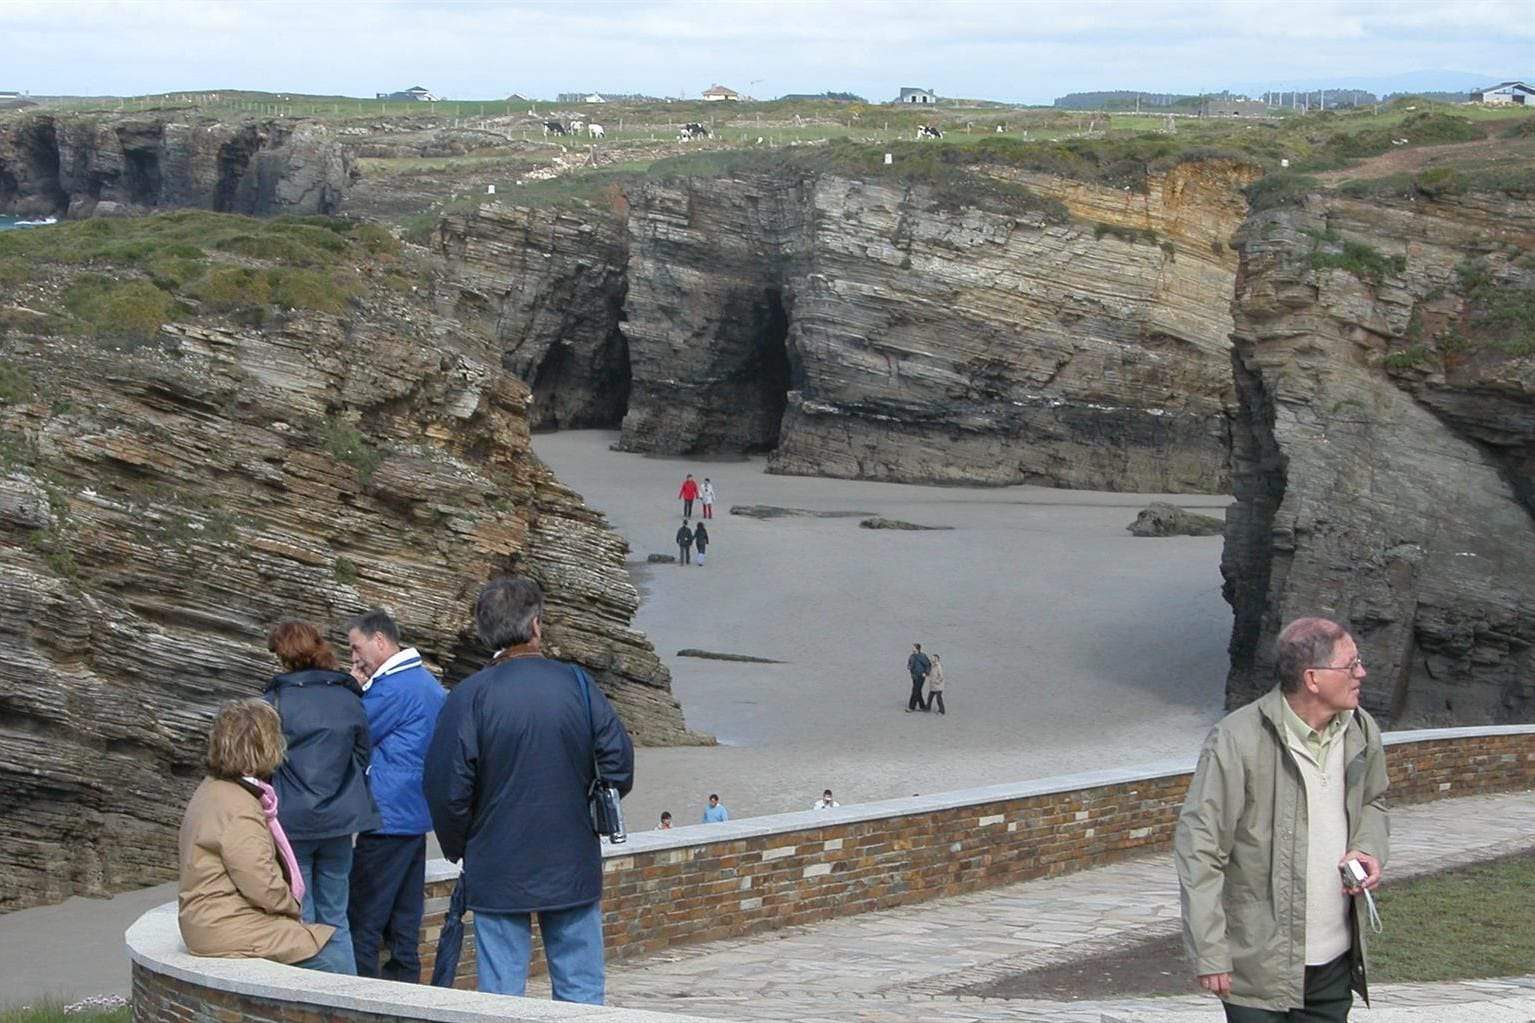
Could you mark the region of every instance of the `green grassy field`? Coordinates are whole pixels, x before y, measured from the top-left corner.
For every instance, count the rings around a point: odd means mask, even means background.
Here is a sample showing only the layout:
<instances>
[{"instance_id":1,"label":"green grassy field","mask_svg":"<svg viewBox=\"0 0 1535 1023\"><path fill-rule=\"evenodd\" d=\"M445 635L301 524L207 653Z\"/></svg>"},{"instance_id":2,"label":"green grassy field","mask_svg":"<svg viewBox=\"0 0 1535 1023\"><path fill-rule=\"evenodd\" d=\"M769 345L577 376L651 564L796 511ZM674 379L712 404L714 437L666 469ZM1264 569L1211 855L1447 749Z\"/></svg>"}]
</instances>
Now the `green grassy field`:
<instances>
[{"instance_id":1,"label":"green grassy field","mask_svg":"<svg viewBox=\"0 0 1535 1023\"><path fill-rule=\"evenodd\" d=\"M89 1000L67 1006L62 1001L50 1000L26 1006L0 1008L0 1023L131 1023L132 1015L131 1006L108 1007L92 1005Z\"/></svg>"},{"instance_id":2,"label":"green grassy field","mask_svg":"<svg viewBox=\"0 0 1535 1023\"><path fill-rule=\"evenodd\" d=\"M1535 929L1528 924L1535 911L1535 856L1524 855L1387 887L1380 895L1380 910L1385 927L1383 934L1371 936L1372 981L1405 983L1523 975L1535 972Z\"/></svg>"}]
</instances>

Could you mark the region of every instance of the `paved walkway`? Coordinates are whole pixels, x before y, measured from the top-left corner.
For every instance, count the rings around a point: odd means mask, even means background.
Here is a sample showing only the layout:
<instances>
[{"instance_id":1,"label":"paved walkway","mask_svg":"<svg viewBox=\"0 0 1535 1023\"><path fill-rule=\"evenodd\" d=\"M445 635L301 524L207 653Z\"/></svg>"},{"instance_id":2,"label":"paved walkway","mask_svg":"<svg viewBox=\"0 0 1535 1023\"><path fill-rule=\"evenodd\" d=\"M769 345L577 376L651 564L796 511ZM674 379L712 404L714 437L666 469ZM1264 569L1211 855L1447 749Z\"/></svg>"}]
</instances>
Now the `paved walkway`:
<instances>
[{"instance_id":1,"label":"paved walkway","mask_svg":"<svg viewBox=\"0 0 1535 1023\"><path fill-rule=\"evenodd\" d=\"M609 967L609 1004L740 1020L878 1023L1008 1021L1039 1023L1212 1022L1223 1018L1214 1001L1204 996L1088 1002L1051 1002L959 996L956 989L1178 931L1178 892L1168 857L1160 855L1082 873L754 937L673 950L642 960ZM1397 809L1392 814L1393 847L1387 882L1535 847L1535 792L1451 800ZM1535 976L1517 979L1440 984L1380 985L1373 991L1376 1008L1359 1016L1373 1023L1530 1023L1535 1020Z\"/></svg>"}]
</instances>

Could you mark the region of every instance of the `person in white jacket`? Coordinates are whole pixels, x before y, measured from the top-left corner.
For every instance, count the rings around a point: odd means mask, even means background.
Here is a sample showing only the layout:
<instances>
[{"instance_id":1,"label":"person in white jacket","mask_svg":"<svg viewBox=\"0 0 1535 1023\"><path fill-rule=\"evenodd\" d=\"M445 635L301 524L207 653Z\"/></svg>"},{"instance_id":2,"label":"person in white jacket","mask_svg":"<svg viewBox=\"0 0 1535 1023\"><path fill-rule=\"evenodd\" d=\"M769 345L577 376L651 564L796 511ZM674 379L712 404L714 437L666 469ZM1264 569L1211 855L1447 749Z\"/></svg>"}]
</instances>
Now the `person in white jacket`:
<instances>
[{"instance_id":1,"label":"person in white jacket","mask_svg":"<svg viewBox=\"0 0 1535 1023\"><path fill-rule=\"evenodd\" d=\"M705 478L700 489L700 496L702 507L702 519L713 519L712 509L716 499L716 489L709 478Z\"/></svg>"}]
</instances>

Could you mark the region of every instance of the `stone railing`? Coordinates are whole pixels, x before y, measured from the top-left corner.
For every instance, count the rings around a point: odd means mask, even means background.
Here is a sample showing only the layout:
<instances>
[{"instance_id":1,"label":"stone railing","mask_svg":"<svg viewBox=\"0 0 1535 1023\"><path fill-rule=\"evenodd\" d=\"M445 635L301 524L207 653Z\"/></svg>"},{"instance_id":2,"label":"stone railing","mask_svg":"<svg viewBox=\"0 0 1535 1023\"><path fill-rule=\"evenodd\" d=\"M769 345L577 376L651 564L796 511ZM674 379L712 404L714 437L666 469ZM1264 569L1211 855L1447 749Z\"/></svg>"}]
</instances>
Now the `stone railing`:
<instances>
[{"instance_id":1,"label":"stone railing","mask_svg":"<svg viewBox=\"0 0 1535 1023\"><path fill-rule=\"evenodd\" d=\"M604 846L604 921L609 960L643 955L666 947L736 936L877 910L1086 868L1168 848L1177 812L1194 764L1187 758L1120 770L1106 770L897 800L635 834L625 846ZM503 1001L487 996L316 975L265 962L197 959L186 954L176 933L174 907L163 907L143 917L128 934L135 975L136 1023L179 1023L200 1017L176 1011L188 998L238 1010L252 1019L278 1021L271 1006L303 1002L280 1023L311 1023L304 1011L351 1020L373 1015L456 1020L484 1011L504 1020L587 1018L549 1015L546 1002L518 1002L512 1016ZM1535 725L1391 733L1386 738L1393 801L1408 802L1535 787ZM423 968L429 972L457 867L439 860L428 865L428 911L422 934ZM468 926L457 982L472 987L474 971L473 927ZM680 1020L675 1015L635 1014L624 1019ZM595 1023L605 1010L585 1009Z\"/></svg>"}]
</instances>

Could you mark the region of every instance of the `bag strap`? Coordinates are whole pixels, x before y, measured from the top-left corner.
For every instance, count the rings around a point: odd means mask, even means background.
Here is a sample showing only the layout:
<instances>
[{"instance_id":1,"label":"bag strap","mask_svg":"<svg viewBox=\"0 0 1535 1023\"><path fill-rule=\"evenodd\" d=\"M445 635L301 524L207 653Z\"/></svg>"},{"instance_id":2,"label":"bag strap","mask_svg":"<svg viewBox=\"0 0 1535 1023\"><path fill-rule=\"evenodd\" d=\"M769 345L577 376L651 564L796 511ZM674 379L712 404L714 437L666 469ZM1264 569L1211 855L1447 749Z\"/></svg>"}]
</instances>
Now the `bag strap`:
<instances>
[{"instance_id":1,"label":"bag strap","mask_svg":"<svg viewBox=\"0 0 1535 1023\"><path fill-rule=\"evenodd\" d=\"M586 673L576 665L571 665L571 669L576 675L582 690L587 710L589 733L593 749L592 758L596 783L601 784L604 780L597 753L595 727L590 694L590 684Z\"/></svg>"}]
</instances>

